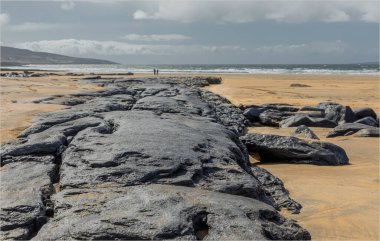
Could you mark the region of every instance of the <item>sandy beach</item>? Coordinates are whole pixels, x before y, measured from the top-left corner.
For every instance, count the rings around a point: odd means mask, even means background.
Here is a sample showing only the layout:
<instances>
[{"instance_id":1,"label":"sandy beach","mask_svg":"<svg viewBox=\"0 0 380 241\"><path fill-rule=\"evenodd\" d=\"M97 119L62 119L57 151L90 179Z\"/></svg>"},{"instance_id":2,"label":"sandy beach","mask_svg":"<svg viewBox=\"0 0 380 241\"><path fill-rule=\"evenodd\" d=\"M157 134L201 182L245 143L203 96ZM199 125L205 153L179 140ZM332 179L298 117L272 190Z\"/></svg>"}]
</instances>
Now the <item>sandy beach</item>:
<instances>
[{"instance_id":1,"label":"sandy beach","mask_svg":"<svg viewBox=\"0 0 380 241\"><path fill-rule=\"evenodd\" d=\"M337 167L287 164L258 164L262 167L270 171L284 182L292 197L304 206L299 215L284 214L296 220L304 227L309 230L314 240L379 240L379 138L358 138L350 136L346 137L324 138L329 129L317 128L311 128L321 139L338 145L345 149L350 159L350 165ZM333 101L356 108L365 107L371 107L379 114L379 82L377 76L320 75L228 75L223 77L222 85L214 85L206 88L227 98L235 104L247 104L286 103L300 106L307 105L314 105L323 101ZM295 128L280 128L259 127L250 128L249 132L268 134L275 134L289 136ZM290 87L292 83L309 85L311 87Z\"/></svg>"},{"instance_id":2,"label":"sandy beach","mask_svg":"<svg viewBox=\"0 0 380 241\"><path fill-rule=\"evenodd\" d=\"M378 240L379 210L379 138L339 137L325 140L324 136L329 129L312 128L322 141L328 141L336 144L344 148L349 156L351 165L338 167L285 164L260 165L283 180L292 197L304 206L299 215L283 214L296 220L311 233L314 240ZM363 107L373 107L379 114L379 84L377 76L341 75L242 75L217 75L223 77L222 85L212 85L206 89L224 96L236 104L286 103L296 105L314 105L323 101L333 101L356 108ZM77 80L82 77L64 76L48 76L29 78L1 78L1 144L16 137L18 133L30 125L32 121L39 113L52 111L65 107L60 105L34 104L31 101L55 94L66 94L102 88L95 85L82 84ZM288 135L292 132L293 128L280 129L264 127L250 128L249 132ZM304 84L311 87L290 87L291 84ZM257 164L253 158L252 163ZM146 76L142 74L137 76Z\"/></svg>"},{"instance_id":3,"label":"sandy beach","mask_svg":"<svg viewBox=\"0 0 380 241\"><path fill-rule=\"evenodd\" d=\"M2 143L14 138L24 129L30 126L34 117L41 113L53 111L63 108L65 106L48 104L35 104L31 101L47 97L56 94L68 94L89 90L102 89L99 86L82 84L77 81L79 77L67 76L45 76L43 77L32 77L28 78L10 77L1 77L0 88L1 92L0 99L1 103L0 110L1 120L0 124L1 128L0 133Z\"/></svg>"}]
</instances>

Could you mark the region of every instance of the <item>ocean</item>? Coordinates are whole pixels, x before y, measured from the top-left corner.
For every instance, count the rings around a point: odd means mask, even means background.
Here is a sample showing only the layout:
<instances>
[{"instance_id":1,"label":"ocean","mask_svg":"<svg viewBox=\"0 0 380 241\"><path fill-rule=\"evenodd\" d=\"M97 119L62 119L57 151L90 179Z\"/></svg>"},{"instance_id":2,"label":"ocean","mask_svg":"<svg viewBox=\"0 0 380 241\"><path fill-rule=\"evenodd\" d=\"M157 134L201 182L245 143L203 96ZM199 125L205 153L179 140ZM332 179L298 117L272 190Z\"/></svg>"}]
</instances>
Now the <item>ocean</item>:
<instances>
[{"instance_id":1,"label":"ocean","mask_svg":"<svg viewBox=\"0 0 380 241\"><path fill-rule=\"evenodd\" d=\"M78 64L74 65L29 65L10 67L5 67L2 69L29 69L50 70L74 72L97 73L125 73L129 72L136 73L152 73L154 68L159 69L160 73L189 73L200 74L204 73L215 74L283 74L344 74L355 75L359 74L370 75L379 75L379 65L375 63L371 64L295 64L288 65L282 64L276 64L266 65L262 64L232 65L121 65L82 65Z\"/></svg>"}]
</instances>

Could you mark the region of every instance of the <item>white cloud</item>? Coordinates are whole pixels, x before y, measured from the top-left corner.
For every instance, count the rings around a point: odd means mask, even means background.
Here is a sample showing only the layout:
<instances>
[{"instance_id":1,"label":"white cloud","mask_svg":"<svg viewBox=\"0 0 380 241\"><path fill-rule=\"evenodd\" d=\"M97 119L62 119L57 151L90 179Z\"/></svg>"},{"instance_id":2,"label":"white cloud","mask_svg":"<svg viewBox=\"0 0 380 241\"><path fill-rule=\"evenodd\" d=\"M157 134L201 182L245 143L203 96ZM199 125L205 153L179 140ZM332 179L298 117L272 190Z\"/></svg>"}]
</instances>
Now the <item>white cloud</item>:
<instances>
[{"instance_id":1,"label":"white cloud","mask_svg":"<svg viewBox=\"0 0 380 241\"><path fill-rule=\"evenodd\" d=\"M121 38L124 39L132 41L144 41L148 42L159 41L182 41L191 39L191 37L179 34L154 34L148 35L132 34L128 34Z\"/></svg>"},{"instance_id":2,"label":"white cloud","mask_svg":"<svg viewBox=\"0 0 380 241\"><path fill-rule=\"evenodd\" d=\"M237 1L212 1L200 0L196 1L184 0L168 1L170 0L158 0L156 9L152 11L152 3L148 2L142 7L134 13L134 19L139 20L150 20L155 19L188 22L206 21L223 23L224 22L241 23L265 20L269 20L279 22L288 22L297 23L314 21L329 22L361 21L372 22L378 22L379 16L379 5L378 1L342 1L338 0L326 1Z\"/></svg>"},{"instance_id":3,"label":"white cloud","mask_svg":"<svg viewBox=\"0 0 380 241\"><path fill-rule=\"evenodd\" d=\"M70 0L66 1L63 2L63 4L62 2L60 7L64 10L70 10L74 8L75 6L75 5L74 1Z\"/></svg>"},{"instance_id":4,"label":"white cloud","mask_svg":"<svg viewBox=\"0 0 380 241\"><path fill-rule=\"evenodd\" d=\"M9 14L5 13L0 13L0 26L4 26L8 24L10 20L10 18Z\"/></svg>"},{"instance_id":5,"label":"white cloud","mask_svg":"<svg viewBox=\"0 0 380 241\"><path fill-rule=\"evenodd\" d=\"M154 17L150 16L145 12L141 10L137 10L133 15L134 19L140 20L149 19L154 19Z\"/></svg>"},{"instance_id":6,"label":"white cloud","mask_svg":"<svg viewBox=\"0 0 380 241\"><path fill-rule=\"evenodd\" d=\"M9 28L12 31L36 31L49 30L53 29L62 28L66 26L63 24L50 23L34 22L26 22L18 25L10 25Z\"/></svg>"},{"instance_id":7,"label":"white cloud","mask_svg":"<svg viewBox=\"0 0 380 241\"><path fill-rule=\"evenodd\" d=\"M327 55L336 54L341 54L348 50L349 46L345 43L340 40L329 42L315 42L295 44L288 44L270 45L258 47L255 50L256 52L266 54L282 55L287 54L308 54L306 55L315 54L323 54Z\"/></svg>"},{"instance_id":8,"label":"white cloud","mask_svg":"<svg viewBox=\"0 0 380 241\"><path fill-rule=\"evenodd\" d=\"M144 44L132 44L124 42L112 41L79 40L75 39L64 39L60 40L47 40L18 43L14 46L35 51L43 51L68 55L80 56L93 55L108 55L106 56L115 55L170 55L191 54L196 53L201 54L206 52L213 53L219 52L223 53L227 51L234 52L246 50L238 46L216 46L194 45L172 45L154 44L150 45Z\"/></svg>"}]
</instances>

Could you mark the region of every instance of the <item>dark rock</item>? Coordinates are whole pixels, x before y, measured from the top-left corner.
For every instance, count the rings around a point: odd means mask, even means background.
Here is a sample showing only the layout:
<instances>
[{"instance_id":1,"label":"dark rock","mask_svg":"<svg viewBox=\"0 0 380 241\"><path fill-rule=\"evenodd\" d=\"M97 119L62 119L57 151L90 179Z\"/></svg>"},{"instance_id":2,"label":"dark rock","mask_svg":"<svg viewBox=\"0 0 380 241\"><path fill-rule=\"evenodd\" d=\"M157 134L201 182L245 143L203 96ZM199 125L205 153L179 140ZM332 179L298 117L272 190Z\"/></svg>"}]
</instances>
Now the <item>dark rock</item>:
<instances>
[{"instance_id":1,"label":"dark rock","mask_svg":"<svg viewBox=\"0 0 380 241\"><path fill-rule=\"evenodd\" d=\"M208 118L181 116L170 114L163 114L159 116L147 111L129 111L127 112L111 112L104 115L104 121L113 123L114 129L112 133L105 133L97 128L89 128L77 134L72 141L63 155L62 160L60 184L62 188L74 187L79 188L118 183L123 186L130 185L137 185L147 183L157 183L198 187L211 190L258 198L262 195L260 186L256 179L245 171L249 169L248 155L240 149L241 144L236 135L219 124L210 122Z\"/></svg>"},{"instance_id":2,"label":"dark rock","mask_svg":"<svg viewBox=\"0 0 380 241\"><path fill-rule=\"evenodd\" d=\"M264 125L269 126L279 127L281 122L282 121L294 115L293 113L282 112L273 110L267 110L263 112L259 115L260 123Z\"/></svg>"},{"instance_id":3,"label":"dark rock","mask_svg":"<svg viewBox=\"0 0 380 241\"><path fill-rule=\"evenodd\" d=\"M304 106L300 108L299 111L313 111L324 112L324 109L316 108L318 107L308 106Z\"/></svg>"},{"instance_id":4,"label":"dark rock","mask_svg":"<svg viewBox=\"0 0 380 241\"><path fill-rule=\"evenodd\" d=\"M358 137L380 137L380 133L379 131L380 129L378 128L370 128L366 129L362 129L355 133L355 136Z\"/></svg>"},{"instance_id":5,"label":"dark rock","mask_svg":"<svg viewBox=\"0 0 380 241\"><path fill-rule=\"evenodd\" d=\"M261 119L259 118L262 111L261 111L258 109L254 107L249 108L245 109L243 115L244 113L244 115L249 121L253 122L257 122Z\"/></svg>"},{"instance_id":6,"label":"dark rock","mask_svg":"<svg viewBox=\"0 0 380 241\"><path fill-rule=\"evenodd\" d=\"M293 137L289 137L274 135L248 134L240 138L247 147L249 152L252 153L259 154L261 162L283 162L298 163L322 165L341 165L348 164L348 158L344 150L338 146L330 143L320 142L309 142Z\"/></svg>"},{"instance_id":7,"label":"dark rock","mask_svg":"<svg viewBox=\"0 0 380 241\"><path fill-rule=\"evenodd\" d=\"M371 117L375 119L377 118L377 116L374 110L370 108L363 108L355 110L354 111L355 115L357 119L361 119L365 117Z\"/></svg>"},{"instance_id":8,"label":"dark rock","mask_svg":"<svg viewBox=\"0 0 380 241\"><path fill-rule=\"evenodd\" d=\"M100 79L103 78L99 75L95 75L97 76L92 76L84 77L81 79L88 80Z\"/></svg>"},{"instance_id":9,"label":"dark rock","mask_svg":"<svg viewBox=\"0 0 380 241\"><path fill-rule=\"evenodd\" d=\"M317 108L322 109L324 109L325 114L325 118L326 118L335 122L338 124L346 123L350 123L355 122L356 118L355 114L349 106L343 106L334 102L322 102L317 105Z\"/></svg>"},{"instance_id":10,"label":"dark rock","mask_svg":"<svg viewBox=\"0 0 380 241\"><path fill-rule=\"evenodd\" d=\"M301 204L300 204L289 197L289 192L285 188L283 183L280 179L276 177L266 170L261 168L257 166L251 166L251 170L253 174L259 181L262 185L262 188L268 197L272 198L272 202L279 208L285 208L289 210L293 213L299 213L301 208L302 208Z\"/></svg>"},{"instance_id":11,"label":"dark rock","mask_svg":"<svg viewBox=\"0 0 380 241\"><path fill-rule=\"evenodd\" d=\"M301 84L295 83L294 83L289 86L291 87L312 87L309 85Z\"/></svg>"},{"instance_id":12,"label":"dark rock","mask_svg":"<svg viewBox=\"0 0 380 241\"><path fill-rule=\"evenodd\" d=\"M199 189L164 185L146 185L127 188L67 189L55 195L54 200L57 207L57 213L40 231L34 239L38 240L99 239L104 240L115 239L128 240L159 239L194 240L200 239L221 240L257 240L280 239L307 240L311 238L309 233L293 221L287 220L279 215L273 208L261 202L251 199L213 192L205 191Z\"/></svg>"},{"instance_id":13,"label":"dark rock","mask_svg":"<svg viewBox=\"0 0 380 241\"><path fill-rule=\"evenodd\" d=\"M281 121L279 125L284 128L289 127L295 127L303 125L310 127L325 127L329 128L337 126L335 122L325 118L314 118L306 116L300 115L295 115L297 116L292 116L282 121Z\"/></svg>"},{"instance_id":14,"label":"dark rock","mask_svg":"<svg viewBox=\"0 0 380 241\"><path fill-rule=\"evenodd\" d=\"M310 129L306 126L305 125L301 125L296 128L293 133L294 136L299 136L310 139L314 139L319 140L318 136Z\"/></svg>"},{"instance_id":15,"label":"dark rock","mask_svg":"<svg viewBox=\"0 0 380 241\"><path fill-rule=\"evenodd\" d=\"M336 127L327 134L326 137L329 138L338 136L342 136L351 135L357 132L362 129L377 128L366 125L358 123L344 123L346 124L342 124Z\"/></svg>"},{"instance_id":16,"label":"dark rock","mask_svg":"<svg viewBox=\"0 0 380 241\"><path fill-rule=\"evenodd\" d=\"M0 184L1 193L0 198L1 214L0 212L1 228L1 234L3 239L29 239L32 233L38 229L38 222L45 216L44 203L43 204L44 194L49 196L53 193L52 180L54 179L55 171L55 164L49 162L45 163L37 162L30 161L9 163L1 168L1 175L2 181Z\"/></svg>"},{"instance_id":17,"label":"dark rock","mask_svg":"<svg viewBox=\"0 0 380 241\"><path fill-rule=\"evenodd\" d=\"M367 125L369 126L378 127L378 125L377 120L372 117L368 116L366 117L365 117L354 122L354 123L358 123Z\"/></svg>"},{"instance_id":18,"label":"dark rock","mask_svg":"<svg viewBox=\"0 0 380 241\"><path fill-rule=\"evenodd\" d=\"M11 220L9 226L1 229L1 234L8 238L29 238L35 235L37 240L41 238L104 239L134 239L203 238L208 231L207 238L216 239L220 237L304 239L310 238L309 234L293 222L280 217L271 207L270 212L260 209L258 205L271 206L278 209L287 208L297 213L301 206L289 197L280 180L258 167L252 168L249 162L247 149L239 139L239 135L244 134L249 123L242 111L224 98L210 92L196 88L220 81L219 79L198 77L174 78L164 78L95 79L90 82L105 84L106 90L66 95L53 96L45 103L65 103L68 108L52 113L44 114L16 140L1 147L1 176L14 166L16 171L6 174L21 182L19 186L12 181L3 183L5 190L17 191L30 184L33 202L30 209L18 213L12 209L2 216L2 220ZM18 203L24 193L6 196L7 203ZM159 211L166 206L171 209L178 204L178 210L174 212ZM281 107L274 105L271 111L281 112L279 108L290 110L290 106ZM193 196L186 201L181 200L192 193L201 201L193 202ZM253 200L247 210L241 200ZM92 202L92 192L103 193ZM57 198L52 197L54 183ZM145 196L148 203L140 202ZM209 223L216 228L207 229ZM23 175L24 171L33 176ZM73 202L72 206L65 205ZM161 186L152 184L166 184Z\"/></svg>"},{"instance_id":19,"label":"dark rock","mask_svg":"<svg viewBox=\"0 0 380 241\"><path fill-rule=\"evenodd\" d=\"M300 109L298 108L288 104L262 104L264 105L257 106L257 108L267 110L275 110L283 112L296 112Z\"/></svg>"},{"instance_id":20,"label":"dark rock","mask_svg":"<svg viewBox=\"0 0 380 241\"><path fill-rule=\"evenodd\" d=\"M324 118L324 111L298 111L296 114L296 116L306 116L314 118Z\"/></svg>"},{"instance_id":21,"label":"dark rock","mask_svg":"<svg viewBox=\"0 0 380 241\"><path fill-rule=\"evenodd\" d=\"M27 137L29 138L27 142L19 145L7 145L3 147L0 153L2 158L9 156L18 156L34 154L49 154L56 155L66 143L66 139L64 135L56 134L58 135L40 135L34 134Z\"/></svg>"}]
</instances>

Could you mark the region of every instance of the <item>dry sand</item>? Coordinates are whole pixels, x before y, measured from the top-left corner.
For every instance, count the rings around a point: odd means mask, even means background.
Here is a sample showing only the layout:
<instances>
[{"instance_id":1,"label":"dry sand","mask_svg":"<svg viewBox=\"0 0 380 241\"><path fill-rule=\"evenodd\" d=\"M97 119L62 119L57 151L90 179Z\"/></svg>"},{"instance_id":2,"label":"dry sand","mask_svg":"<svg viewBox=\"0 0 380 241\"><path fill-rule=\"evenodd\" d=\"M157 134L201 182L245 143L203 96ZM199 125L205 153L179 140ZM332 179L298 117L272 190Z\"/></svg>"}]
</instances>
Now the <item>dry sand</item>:
<instances>
[{"instance_id":1,"label":"dry sand","mask_svg":"<svg viewBox=\"0 0 380 241\"><path fill-rule=\"evenodd\" d=\"M292 197L303 205L300 215L283 214L296 220L310 231L314 240L378 240L379 210L379 138L369 138L341 137L327 140L339 145L345 149L350 159L351 165L339 167L285 164L261 165L283 180ZM226 97L236 104L288 103L298 105L313 105L319 102L329 100L354 107L354 108L367 106L379 110L379 84L377 76L297 75L221 75L223 79L223 84L207 87L207 89ZM1 144L16 137L19 132L30 125L33 118L39 113L57 110L64 107L59 105L32 104L32 100L43 98L53 94L68 94L88 90L99 89L99 86L85 85L76 80L82 77L49 76L34 78L1 78L1 106L0 110L1 118ZM269 133L287 135L291 134L292 128L281 129L261 127L249 130L258 133ZM312 128L322 140L328 129ZM289 87L293 83L307 84L312 87ZM133 76L153 76L141 74Z\"/></svg>"},{"instance_id":2,"label":"dry sand","mask_svg":"<svg viewBox=\"0 0 380 241\"><path fill-rule=\"evenodd\" d=\"M314 240L379 240L379 138L371 138L341 137L325 139L324 137L330 129L312 128L322 141L328 141L336 144L345 149L350 159L350 165L337 167L287 164L258 164L283 180L292 197L304 206L299 215L293 215L283 212L285 216L295 219L304 227L310 231ZM333 101L356 108L361 107L373 107L379 114L379 81L377 76L295 75L228 75L223 77L223 85L214 85L206 88L229 99L235 104L287 103L297 105L314 105L322 101ZM249 132L285 135L289 136L295 128L286 128L282 129L265 127L255 128L250 128ZM293 83L305 84L312 87L289 87Z\"/></svg>"}]
</instances>

